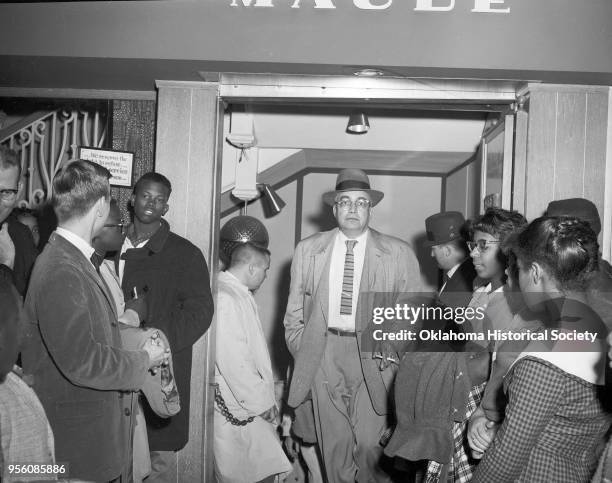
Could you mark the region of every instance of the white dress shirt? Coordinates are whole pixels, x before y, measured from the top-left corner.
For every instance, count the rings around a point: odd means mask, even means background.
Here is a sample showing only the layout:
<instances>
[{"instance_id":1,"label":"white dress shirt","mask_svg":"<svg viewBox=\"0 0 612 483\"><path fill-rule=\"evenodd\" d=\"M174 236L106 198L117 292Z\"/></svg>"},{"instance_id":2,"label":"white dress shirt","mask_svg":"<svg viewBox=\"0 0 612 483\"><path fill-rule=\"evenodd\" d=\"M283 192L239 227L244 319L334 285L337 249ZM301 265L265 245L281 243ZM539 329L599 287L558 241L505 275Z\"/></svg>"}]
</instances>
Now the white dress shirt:
<instances>
[{"instance_id":1,"label":"white dress shirt","mask_svg":"<svg viewBox=\"0 0 612 483\"><path fill-rule=\"evenodd\" d=\"M329 280L329 298L328 327L335 328L347 331L355 331L355 313L358 300L361 279L365 257L369 229L355 239L358 242L353 246L354 262L353 291L352 302L352 310L350 315L346 315L340 314L341 306L341 297L344 274L344 264L347 247L345 242L350 239L343 232L339 230L335 240L331 257Z\"/></svg>"},{"instance_id":2,"label":"white dress shirt","mask_svg":"<svg viewBox=\"0 0 612 483\"><path fill-rule=\"evenodd\" d=\"M442 293L448 281L453 275L461 265L464 262L460 262L454 266L449 270L446 272L447 277L444 283L440 289L438 293Z\"/></svg>"},{"instance_id":3,"label":"white dress shirt","mask_svg":"<svg viewBox=\"0 0 612 483\"><path fill-rule=\"evenodd\" d=\"M91 264L91 257L95 251L93 247L85 240L78 235L65 228L59 227L56 229L56 233L61 236L76 247Z\"/></svg>"},{"instance_id":4,"label":"white dress shirt","mask_svg":"<svg viewBox=\"0 0 612 483\"><path fill-rule=\"evenodd\" d=\"M143 241L135 246L131 244L130 238L126 236L122 245L120 255L123 255L128 249L137 248L141 248L150 240L148 239ZM120 287L122 283L125 267L125 260L120 257L119 262L119 277Z\"/></svg>"}]
</instances>

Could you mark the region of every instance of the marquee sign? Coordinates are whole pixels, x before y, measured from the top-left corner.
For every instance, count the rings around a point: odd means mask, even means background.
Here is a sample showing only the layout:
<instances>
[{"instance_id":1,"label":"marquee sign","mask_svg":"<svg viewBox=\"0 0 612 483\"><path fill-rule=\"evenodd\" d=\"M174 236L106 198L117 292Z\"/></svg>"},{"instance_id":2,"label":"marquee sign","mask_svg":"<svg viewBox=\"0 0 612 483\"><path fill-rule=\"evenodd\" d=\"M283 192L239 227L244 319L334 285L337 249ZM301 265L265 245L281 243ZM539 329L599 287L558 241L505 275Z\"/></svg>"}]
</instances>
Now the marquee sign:
<instances>
[{"instance_id":1,"label":"marquee sign","mask_svg":"<svg viewBox=\"0 0 612 483\"><path fill-rule=\"evenodd\" d=\"M470 11L474 13L489 13L506 14L510 13L510 7L506 5L508 0L473 0ZM448 12L455 9L456 0L413 0L415 5L413 10L423 12ZM353 6L362 10L386 10L392 8L393 0L352 0ZM336 9L335 2L339 0L294 0L290 7L300 9L303 6L318 9ZM280 0L231 0L230 6L235 7L277 7Z\"/></svg>"}]
</instances>

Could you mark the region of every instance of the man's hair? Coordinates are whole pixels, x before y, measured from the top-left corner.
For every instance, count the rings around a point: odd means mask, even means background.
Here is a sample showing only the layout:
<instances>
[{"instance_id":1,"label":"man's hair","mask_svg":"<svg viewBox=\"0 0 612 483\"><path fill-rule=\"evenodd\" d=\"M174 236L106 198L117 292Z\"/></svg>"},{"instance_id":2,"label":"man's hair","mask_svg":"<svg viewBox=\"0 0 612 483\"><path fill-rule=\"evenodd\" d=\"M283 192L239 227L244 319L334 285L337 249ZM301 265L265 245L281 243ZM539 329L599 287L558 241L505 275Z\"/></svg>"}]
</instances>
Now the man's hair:
<instances>
[{"instance_id":1,"label":"man's hair","mask_svg":"<svg viewBox=\"0 0 612 483\"><path fill-rule=\"evenodd\" d=\"M6 169L16 167L20 177L21 175L21 164L18 153L4 145L0 145L0 169Z\"/></svg>"},{"instance_id":2,"label":"man's hair","mask_svg":"<svg viewBox=\"0 0 612 483\"><path fill-rule=\"evenodd\" d=\"M103 197L106 199L110 199L110 188L109 181L111 174L107 169L93 162L81 160L77 160L65 166L55 177L53 181L53 190L52 205L60 223L70 219L84 216L93 206L97 200Z\"/></svg>"},{"instance_id":3,"label":"man's hair","mask_svg":"<svg viewBox=\"0 0 612 483\"><path fill-rule=\"evenodd\" d=\"M265 248L257 246L248 242L239 245L231 252L230 268L242 265L247 265L253 262L255 258L259 258L270 257L271 255L269 250Z\"/></svg>"},{"instance_id":4,"label":"man's hair","mask_svg":"<svg viewBox=\"0 0 612 483\"><path fill-rule=\"evenodd\" d=\"M516 258L526 265L536 262L545 268L547 273L555 279L559 289L585 289L590 281L592 274L598 270L598 253L599 247L596 234L587 222L571 217L540 217L531 223L519 233L512 237L509 241L509 247Z\"/></svg>"},{"instance_id":5,"label":"man's hair","mask_svg":"<svg viewBox=\"0 0 612 483\"><path fill-rule=\"evenodd\" d=\"M159 173L153 172L147 172L139 178L134 187L133 192L135 194L137 194L138 189L141 185L143 183L147 181L161 184L167 189L169 198L172 190L171 182L163 175Z\"/></svg>"}]
</instances>

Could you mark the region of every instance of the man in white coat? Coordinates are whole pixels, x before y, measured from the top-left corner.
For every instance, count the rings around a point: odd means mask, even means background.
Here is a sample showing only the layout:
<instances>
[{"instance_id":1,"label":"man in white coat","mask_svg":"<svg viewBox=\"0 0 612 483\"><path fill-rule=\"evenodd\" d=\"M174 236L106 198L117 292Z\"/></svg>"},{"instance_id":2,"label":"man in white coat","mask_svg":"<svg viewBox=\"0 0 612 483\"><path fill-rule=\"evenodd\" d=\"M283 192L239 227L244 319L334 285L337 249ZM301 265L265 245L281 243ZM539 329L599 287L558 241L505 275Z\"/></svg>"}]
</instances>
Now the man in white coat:
<instances>
[{"instance_id":1,"label":"man in white coat","mask_svg":"<svg viewBox=\"0 0 612 483\"><path fill-rule=\"evenodd\" d=\"M218 482L235 483L273 482L276 476L289 472L292 468L282 449L276 430L278 414L271 363L256 304L251 292L257 290L265 280L270 264L270 254L268 250L246 243L233 250L229 269L219 274L218 289L215 378L217 385L215 398L214 437L215 474Z\"/></svg>"}]
</instances>

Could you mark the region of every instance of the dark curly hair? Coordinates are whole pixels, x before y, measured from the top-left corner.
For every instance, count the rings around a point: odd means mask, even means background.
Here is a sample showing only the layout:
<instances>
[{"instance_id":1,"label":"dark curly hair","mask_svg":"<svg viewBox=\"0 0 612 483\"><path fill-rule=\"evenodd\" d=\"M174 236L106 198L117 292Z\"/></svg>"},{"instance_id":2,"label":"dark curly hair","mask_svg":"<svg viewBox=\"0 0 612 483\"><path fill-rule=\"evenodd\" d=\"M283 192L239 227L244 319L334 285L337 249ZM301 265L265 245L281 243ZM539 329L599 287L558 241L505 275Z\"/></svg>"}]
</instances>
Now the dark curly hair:
<instances>
[{"instance_id":1,"label":"dark curly hair","mask_svg":"<svg viewBox=\"0 0 612 483\"><path fill-rule=\"evenodd\" d=\"M508 267L508 252L505 248L505 242L511 235L527 225L527 220L523 215L516 211L511 211L495 207L487 209L485 213L474 219L469 222L468 227L469 236L473 239L474 232L479 231L490 234L500 240L500 249L498 253L498 260L504 267Z\"/></svg>"},{"instance_id":2,"label":"dark curly hair","mask_svg":"<svg viewBox=\"0 0 612 483\"><path fill-rule=\"evenodd\" d=\"M548 274L552 276L561 290L582 290L586 288L594 272L598 270L599 261L597 236L588 223L572 217L540 217L532 222L511 240L509 247L517 259L523 264L528 264L536 262L542 266Z\"/></svg>"}]
</instances>

